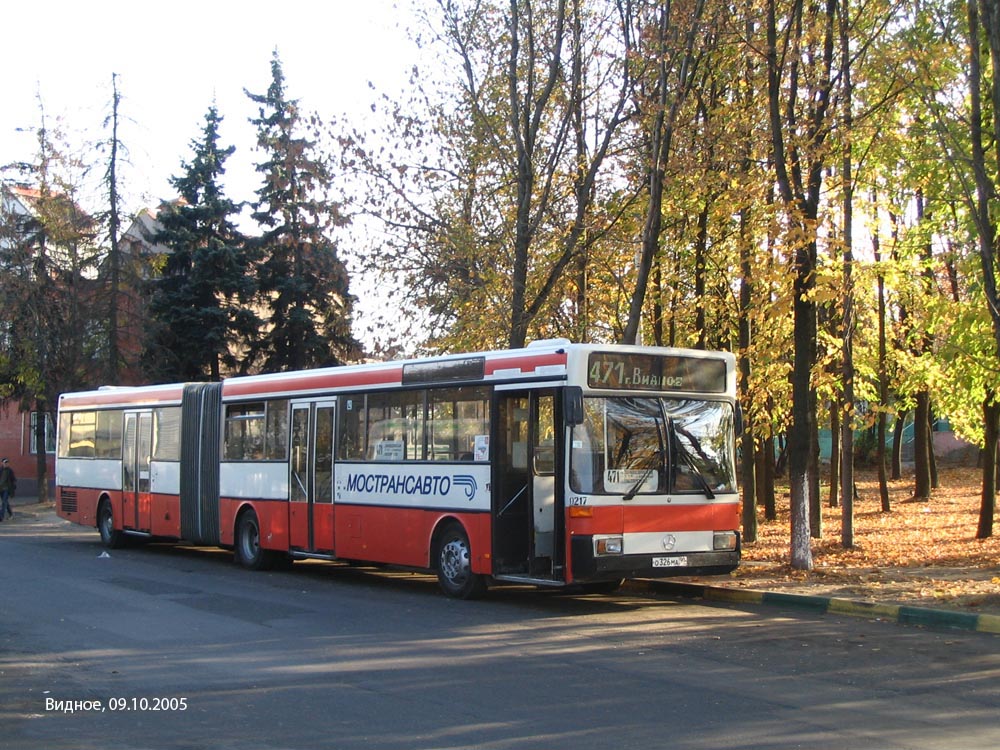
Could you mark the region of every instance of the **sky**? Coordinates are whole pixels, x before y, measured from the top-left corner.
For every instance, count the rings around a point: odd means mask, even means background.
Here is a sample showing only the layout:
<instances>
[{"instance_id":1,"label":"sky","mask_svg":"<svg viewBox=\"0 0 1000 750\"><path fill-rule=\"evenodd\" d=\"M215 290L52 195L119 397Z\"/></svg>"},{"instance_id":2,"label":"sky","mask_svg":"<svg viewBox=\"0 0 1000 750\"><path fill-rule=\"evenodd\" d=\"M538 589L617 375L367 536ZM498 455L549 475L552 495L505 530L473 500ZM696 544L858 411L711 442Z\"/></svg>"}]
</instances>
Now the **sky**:
<instances>
[{"instance_id":1,"label":"sky","mask_svg":"<svg viewBox=\"0 0 1000 750\"><path fill-rule=\"evenodd\" d=\"M407 19L410 0L180 0L154 5L110 0L69 3L40 0L6 4L1 11L6 69L0 88L3 92L0 114L0 165L34 155L33 136L17 131L38 126L40 95L49 124L58 116L71 137L85 127L97 133L110 110L112 73L119 75L123 141L130 149L127 174L132 193L156 199L170 197L169 176L180 173L181 160L191 157L190 141L200 137L206 111L214 101L224 119L220 140L238 147L226 171L238 171L253 162L254 130L247 120L256 112L243 90L264 94L270 81L270 59L275 48L281 57L289 97L299 99L304 109L325 115L365 116L373 97L369 80L380 90L399 90L416 53L399 21Z\"/></svg>"},{"instance_id":2,"label":"sky","mask_svg":"<svg viewBox=\"0 0 1000 750\"><path fill-rule=\"evenodd\" d=\"M110 111L112 74L117 74L120 94L121 140L128 148L128 162L121 171L127 210L153 207L174 195L168 178L184 173L180 164L192 157L191 142L202 135L205 114L213 101L224 119L220 129L220 143L237 147L227 163L226 190L231 200L250 200L257 185L254 127L247 121L257 110L243 90L264 94L269 84L272 51L278 51L286 81L286 94L323 118L338 117L360 123L370 112L375 93L400 91L418 54L407 33L412 4L431 0L181 0L155 4L107 0L72 2L38 0L0 5L5 71L0 84L0 165L34 158L36 144L30 131L40 123L39 97L50 128L57 119L72 144L96 140ZM363 288L367 280L354 278L352 287Z\"/></svg>"}]
</instances>

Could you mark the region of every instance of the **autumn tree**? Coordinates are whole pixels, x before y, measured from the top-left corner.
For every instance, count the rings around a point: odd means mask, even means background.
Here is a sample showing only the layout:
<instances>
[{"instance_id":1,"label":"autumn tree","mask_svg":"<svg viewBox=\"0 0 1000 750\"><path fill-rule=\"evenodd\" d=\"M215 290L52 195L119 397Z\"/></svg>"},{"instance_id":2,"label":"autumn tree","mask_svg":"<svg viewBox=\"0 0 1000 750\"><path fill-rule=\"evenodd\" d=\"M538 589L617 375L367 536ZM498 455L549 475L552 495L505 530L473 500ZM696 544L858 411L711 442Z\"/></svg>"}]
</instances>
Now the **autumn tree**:
<instances>
[{"instance_id":1,"label":"autumn tree","mask_svg":"<svg viewBox=\"0 0 1000 750\"><path fill-rule=\"evenodd\" d=\"M77 204L81 168L70 156L58 128L51 128L39 98L39 123L35 130L37 150L34 160L18 165L29 186L25 188L4 187L0 220L0 266L4 281L0 289L0 399L16 399L23 411L33 411L33 439L39 502L48 500L47 435L52 435L59 393L79 388L88 382L89 358L84 273L93 260L94 221Z\"/></svg>"},{"instance_id":2,"label":"autumn tree","mask_svg":"<svg viewBox=\"0 0 1000 750\"><path fill-rule=\"evenodd\" d=\"M787 213L789 229L786 235L792 256L794 282L793 297L794 342L792 382L792 422L789 434L789 463L791 494L791 559L794 568L812 569L810 538L810 507L818 498L816 397L812 384L813 369L817 360L817 308L813 294L816 284L818 241L816 232L827 154L824 145L829 135L834 81L832 74L836 7L835 0L813 5L797 0L782 4L780 18L778 0L768 0L766 30L769 79L768 94L774 167L780 196Z\"/></svg>"},{"instance_id":3,"label":"autumn tree","mask_svg":"<svg viewBox=\"0 0 1000 750\"><path fill-rule=\"evenodd\" d=\"M839 151L839 181L840 193L839 234L842 272L839 328L840 344L840 420L840 461L839 486L831 480L831 496L838 497L842 515L842 546L853 547L853 508L855 493L854 465L856 457L854 435L863 424L856 407L860 401L880 414L879 457L883 480L881 490L888 503L884 477L885 414L888 407L885 387L884 278L879 272L872 280L869 265L856 260L856 227L860 225L855 209L856 200L866 195L856 193L857 183L875 185L882 166L877 163L877 143L893 131L901 92L909 85L901 73L895 37L887 31L894 19L900 18L898 0L841 0L837 8L837 76L840 82L836 147ZM877 306L865 291L874 281L880 295ZM882 332L879 339L865 334L873 328ZM878 240L877 228L870 226L866 230ZM869 324L874 313L879 316L875 327Z\"/></svg>"},{"instance_id":4,"label":"autumn tree","mask_svg":"<svg viewBox=\"0 0 1000 750\"><path fill-rule=\"evenodd\" d=\"M698 65L704 53L703 46L706 35L702 22L705 6L704 0L696 0L692 3L640 3L635 14L642 30L640 35L647 40L640 53L651 62L648 74L640 78L641 86L637 87L637 107L644 116L643 141L645 153L643 179L645 190L646 210L628 318L622 339L624 343L637 343L652 268L660 247L663 216L666 173L672 154L673 141L682 109L693 87L698 74Z\"/></svg>"},{"instance_id":5,"label":"autumn tree","mask_svg":"<svg viewBox=\"0 0 1000 750\"><path fill-rule=\"evenodd\" d=\"M431 346L438 349L475 346L522 346L529 337L557 335L600 336L600 332L588 329L585 297L589 250L608 236L621 214L620 168L612 150L629 119L631 75L626 53L633 43L627 16L631 2L598 3L581 0L442 2L425 14L426 33L436 42L443 69L456 71L445 87L436 87L415 73L413 97L403 105L386 99L381 102L392 119L386 134L355 136L357 166L368 178L366 210L386 228L387 236L368 261L375 267L400 269L408 297L430 316ZM372 144L388 141L399 146L379 153Z\"/></svg>"},{"instance_id":6,"label":"autumn tree","mask_svg":"<svg viewBox=\"0 0 1000 750\"><path fill-rule=\"evenodd\" d=\"M338 364L357 358L360 348L351 330L354 299L349 290L349 277L329 232L345 223L339 205L328 197L333 179L327 163L317 152L317 141L303 133L311 125L300 110L298 101L287 97L281 63L276 50L271 60L271 82L265 94L246 93L259 108L257 117L250 120L257 130L257 145L264 158L255 167L264 182L256 192L252 216L264 231L252 244L257 256L257 283L266 326L250 351L265 372Z\"/></svg>"},{"instance_id":7,"label":"autumn tree","mask_svg":"<svg viewBox=\"0 0 1000 750\"><path fill-rule=\"evenodd\" d=\"M997 244L999 235L996 217L991 209L1000 181L1000 58L1000 9L990 0L968 0L969 91L971 106L970 131L972 150L972 165L975 178L975 198L972 206L982 272L984 302L991 318L995 360L1000 358L1000 297L997 286ZM994 377L987 385L983 405L985 446L980 516L977 531L977 538L986 538L992 535L997 493L997 453L1000 440L1000 390ZM983 62L983 51L987 52L988 65ZM992 151L987 149L987 142L992 143Z\"/></svg>"},{"instance_id":8,"label":"autumn tree","mask_svg":"<svg viewBox=\"0 0 1000 750\"><path fill-rule=\"evenodd\" d=\"M995 294L995 253L989 206L995 194L996 152L987 146L996 127L992 115L996 90L990 24L995 11L991 3L941 1L924 2L914 9L911 22L910 48L917 101L913 104L908 143L916 186L913 190L920 220L913 244L920 264L912 267L911 276L920 280L925 293L911 296L904 311L910 346L900 368L900 377L913 393L936 386L936 398L957 431L984 446L983 492L978 533L991 532L996 486L993 404L995 400L997 341L991 294ZM919 461L914 495L925 498L933 478L934 463ZM918 459L923 459L930 435L917 437ZM916 425L926 434L925 415L915 416ZM925 344L914 351L913 342Z\"/></svg>"}]
</instances>

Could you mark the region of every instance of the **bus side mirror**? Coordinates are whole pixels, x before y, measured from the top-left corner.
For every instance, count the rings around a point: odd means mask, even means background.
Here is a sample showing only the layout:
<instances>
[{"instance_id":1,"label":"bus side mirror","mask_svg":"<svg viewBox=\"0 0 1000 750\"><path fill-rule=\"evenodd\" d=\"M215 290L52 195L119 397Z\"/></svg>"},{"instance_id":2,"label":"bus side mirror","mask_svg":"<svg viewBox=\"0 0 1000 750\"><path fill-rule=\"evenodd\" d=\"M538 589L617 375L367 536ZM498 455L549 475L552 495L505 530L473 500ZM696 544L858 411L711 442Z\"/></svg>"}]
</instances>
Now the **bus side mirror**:
<instances>
[{"instance_id":1,"label":"bus side mirror","mask_svg":"<svg viewBox=\"0 0 1000 750\"><path fill-rule=\"evenodd\" d=\"M565 423L569 425L577 425L582 424L584 420L583 397L582 388L577 386L567 386L563 392L563 411Z\"/></svg>"},{"instance_id":2,"label":"bus side mirror","mask_svg":"<svg viewBox=\"0 0 1000 750\"><path fill-rule=\"evenodd\" d=\"M745 423L744 414L741 403L737 400L736 404L735 415L735 437L739 438L743 435L745 428Z\"/></svg>"}]
</instances>

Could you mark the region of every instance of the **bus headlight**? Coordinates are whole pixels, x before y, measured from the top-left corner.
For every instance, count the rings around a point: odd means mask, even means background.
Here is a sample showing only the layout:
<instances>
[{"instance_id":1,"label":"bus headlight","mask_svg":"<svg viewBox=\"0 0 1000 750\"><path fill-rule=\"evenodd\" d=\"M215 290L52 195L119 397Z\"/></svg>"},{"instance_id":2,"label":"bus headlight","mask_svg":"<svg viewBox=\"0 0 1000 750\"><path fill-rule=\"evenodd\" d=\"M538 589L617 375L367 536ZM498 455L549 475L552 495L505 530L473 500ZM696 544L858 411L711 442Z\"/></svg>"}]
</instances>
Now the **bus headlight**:
<instances>
[{"instance_id":1,"label":"bus headlight","mask_svg":"<svg viewBox=\"0 0 1000 750\"><path fill-rule=\"evenodd\" d=\"M723 532L714 532L713 547L714 551L731 551L737 549L737 534L733 531L727 531Z\"/></svg>"},{"instance_id":2,"label":"bus headlight","mask_svg":"<svg viewBox=\"0 0 1000 750\"><path fill-rule=\"evenodd\" d=\"M623 554L623 537L619 536L594 537L594 548L596 556L619 555Z\"/></svg>"}]
</instances>

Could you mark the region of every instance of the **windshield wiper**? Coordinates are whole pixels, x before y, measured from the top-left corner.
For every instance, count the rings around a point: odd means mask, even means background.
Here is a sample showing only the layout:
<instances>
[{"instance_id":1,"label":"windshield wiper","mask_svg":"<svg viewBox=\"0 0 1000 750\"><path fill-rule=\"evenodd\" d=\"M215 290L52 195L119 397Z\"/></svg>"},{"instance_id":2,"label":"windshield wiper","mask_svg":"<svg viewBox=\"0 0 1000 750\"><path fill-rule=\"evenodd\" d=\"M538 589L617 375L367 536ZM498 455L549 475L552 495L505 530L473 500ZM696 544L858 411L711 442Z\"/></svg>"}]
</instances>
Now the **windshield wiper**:
<instances>
[{"instance_id":1,"label":"windshield wiper","mask_svg":"<svg viewBox=\"0 0 1000 750\"><path fill-rule=\"evenodd\" d=\"M623 502L631 501L638 493L640 488L657 468L655 466L647 469L637 482L623 495Z\"/></svg>"},{"instance_id":2,"label":"windshield wiper","mask_svg":"<svg viewBox=\"0 0 1000 750\"><path fill-rule=\"evenodd\" d=\"M694 460L685 448L678 443L676 452L682 457L684 461L690 468L694 475L698 480L704 491L706 498L710 500L715 499L715 494L711 488L706 478Z\"/></svg>"}]
</instances>

